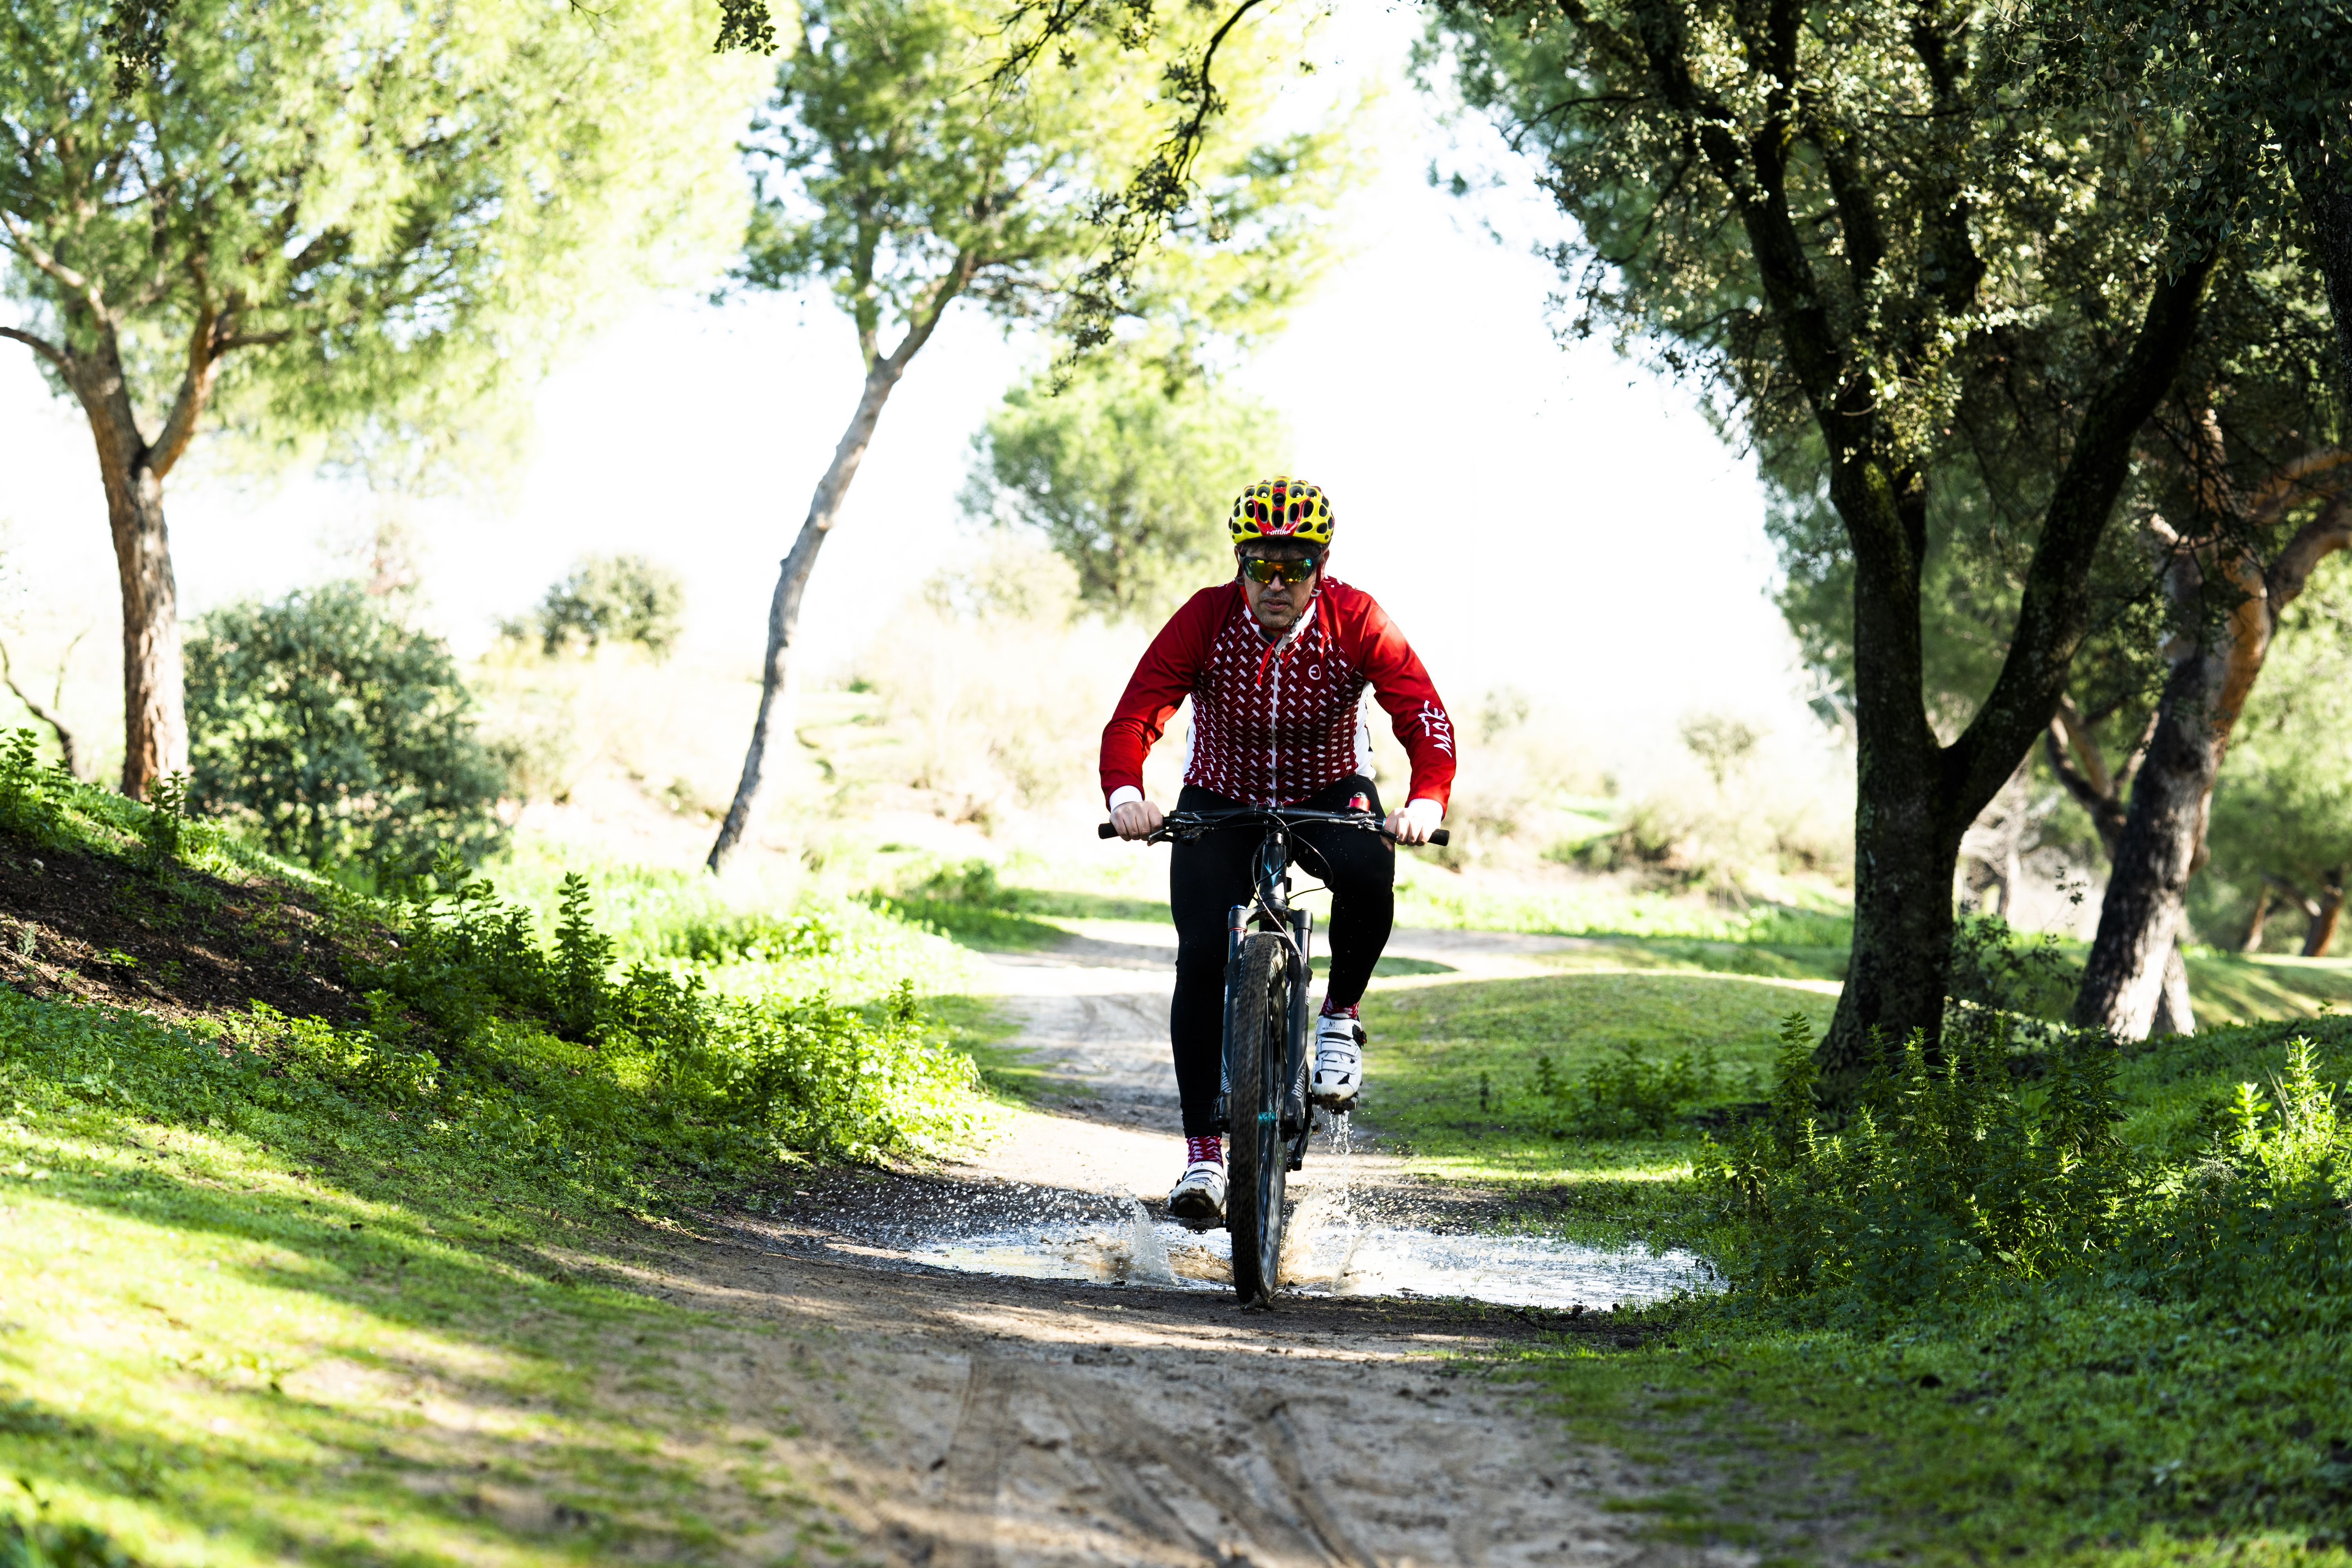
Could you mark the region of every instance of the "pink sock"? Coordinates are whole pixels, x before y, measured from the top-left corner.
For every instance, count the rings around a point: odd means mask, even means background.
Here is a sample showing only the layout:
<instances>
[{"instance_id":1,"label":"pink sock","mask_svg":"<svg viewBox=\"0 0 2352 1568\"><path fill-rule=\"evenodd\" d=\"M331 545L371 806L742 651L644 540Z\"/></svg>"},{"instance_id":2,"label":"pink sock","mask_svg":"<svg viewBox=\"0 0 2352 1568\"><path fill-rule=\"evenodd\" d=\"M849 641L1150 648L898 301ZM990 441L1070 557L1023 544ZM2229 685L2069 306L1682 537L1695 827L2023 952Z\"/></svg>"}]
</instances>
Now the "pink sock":
<instances>
[{"instance_id":1,"label":"pink sock","mask_svg":"<svg viewBox=\"0 0 2352 1568\"><path fill-rule=\"evenodd\" d=\"M1213 1134L1200 1137L1187 1136L1185 1140L1188 1163L1204 1162L1223 1165L1222 1141L1219 1135Z\"/></svg>"},{"instance_id":2,"label":"pink sock","mask_svg":"<svg viewBox=\"0 0 2352 1568\"><path fill-rule=\"evenodd\" d=\"M1344 1016L1353 1019L1360 1019L1360 1012L1358 1005L1350 1005L1343 1007L1336 1006L1327 998L1321 1008L1321 1015L1325 1016Z\"/></svg>"}]
</instances>

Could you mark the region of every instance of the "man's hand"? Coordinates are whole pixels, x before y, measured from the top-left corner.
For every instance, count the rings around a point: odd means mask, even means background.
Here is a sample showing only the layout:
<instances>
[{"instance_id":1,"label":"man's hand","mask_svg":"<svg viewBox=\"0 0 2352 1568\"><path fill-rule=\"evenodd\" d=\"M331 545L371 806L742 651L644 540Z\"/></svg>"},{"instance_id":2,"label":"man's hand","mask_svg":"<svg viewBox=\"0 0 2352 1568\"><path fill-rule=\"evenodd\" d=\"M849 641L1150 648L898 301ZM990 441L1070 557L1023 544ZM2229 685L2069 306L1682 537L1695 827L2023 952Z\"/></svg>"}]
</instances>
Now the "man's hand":
<instances>
[{"instance_id":1,"label":"man's hand","mask_svg":"<svg viewBox=\"0 0 2352 1568\"><path fill-rule=\"evenodd\" d=\"M1112 809L1111 819L1121 838L1131 841L1146 837L1160 827L1164 820L1164 814L1156 804L1146 799L1127 802Z\"/></svg>"},{"instance_id":2,"label":"man's hand","mask_svg":"<svg viewBox=\"0 0 2352 1568\"><path fill-rule=\"evenodd\" d=\"M1443 821L1443 810L1434 800L1417 798L1409 802L1405 807L1391 814L1385 824L1387 830L1402 843L1414 845L1424 844Z\"/></svg>"}]
</instances>

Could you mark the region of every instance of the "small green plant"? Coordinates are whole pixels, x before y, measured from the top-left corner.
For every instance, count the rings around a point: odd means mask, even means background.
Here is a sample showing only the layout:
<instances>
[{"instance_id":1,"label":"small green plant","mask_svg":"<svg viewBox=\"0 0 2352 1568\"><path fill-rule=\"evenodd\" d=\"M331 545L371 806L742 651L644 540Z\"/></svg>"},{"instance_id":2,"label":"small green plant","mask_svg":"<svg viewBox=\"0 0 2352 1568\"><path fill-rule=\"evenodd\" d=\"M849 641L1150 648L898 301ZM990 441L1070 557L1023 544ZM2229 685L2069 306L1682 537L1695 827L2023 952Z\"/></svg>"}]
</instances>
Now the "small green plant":
<instances>
[{"instance_id":1,"label":"small green plant","mask_svg":"<svg viewBox=\"0 0 2352 1568\"><path fill-rule=\"evenodd\" d=\"M586 878L575 872L566 874L562 885L560 916L555 933L555 952L550 977L552 1011L561 1031L572 1038L588 1038L594 1031L606 992L606 983L613 958L613 942L596 930L589 915L590 888Z\"/></svg>"},{"instance_id":2,"label":"small green plant","mask_svg":"<svg viewBox=\"0 0 2352 1568\"><path fill-rule=\"evenodd\" d=\"M56 799L65 777L60 771L43 769L37 761L37 739L33 730L21 728L10 731L0 750L0 831L37 839L47 839L57 828Z\"/></svg>"},{"instance_id":3,"label":"small green plant","mask_svg":"<svg viewBox=\"0 0 2352 1568\"><path fill-rule=\"evenodd\" d=\"M1717 1091L1719 1068L1711 1047L1682 1051L1662 1063L1648 1058L1637 1044L1618 1046L1617 1056L1587 1068L1572 1082L1563 1081L1548 1055L1538 1055L1536 1072L1536 1092L1564 1107L1563 1129L1584 1137L1656 1136L1664 1133L1685 1110Z\"/></svg>"},{"instance_id":4,"label":"small green plant","mask_svg":"<svg viewBox=\"0 0 2352 1568\"><path fill-rule=\"evenodd\" d=\"M136 859L142 868L152 873L163 870L182 859L189 822L189 782L187 773L175 772L149 780L144 795L145 811L139 817L136 830L141 846Z\"/></svg>"}]
</instances>

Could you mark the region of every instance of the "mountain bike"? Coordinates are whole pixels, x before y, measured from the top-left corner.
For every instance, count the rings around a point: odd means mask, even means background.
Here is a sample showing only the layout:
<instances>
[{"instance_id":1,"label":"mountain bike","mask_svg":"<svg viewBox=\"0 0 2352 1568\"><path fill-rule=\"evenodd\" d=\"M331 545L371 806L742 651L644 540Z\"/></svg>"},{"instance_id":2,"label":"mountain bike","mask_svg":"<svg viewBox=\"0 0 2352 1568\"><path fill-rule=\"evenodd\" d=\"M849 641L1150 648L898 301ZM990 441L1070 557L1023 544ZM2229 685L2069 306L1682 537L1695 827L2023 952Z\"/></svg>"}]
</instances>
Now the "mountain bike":
<instances>
[{"instance_id":1,"label":"mountain bike","mask_svg":"<svg viewBox=\"0 0 2352 1568\"><path fill-rule=\"evenodd\" d=\"M1230 1135L1225 1227L1231 1232L1234 1287L1244 1304L1265 1305L1278 1287L1286 1173L1300 1169L1315 1117L1307 1094L1312 915L1290 903L1291 832L1301 824L1328 823L1371 832L1394 841L1380 818L1365 812L1327 812L1289 808L1243 807L1213 813L1173 812L1143 842L1190 841L1217 828L1253 822L1263 826L1251 902L1229 910L1222 1084L1215 1131ZM1442 847L1449 836L1441 828L1429 840ZM1116 837L1116 827L1102 823L1098 837Z\"/></svg>"}]
</instances>

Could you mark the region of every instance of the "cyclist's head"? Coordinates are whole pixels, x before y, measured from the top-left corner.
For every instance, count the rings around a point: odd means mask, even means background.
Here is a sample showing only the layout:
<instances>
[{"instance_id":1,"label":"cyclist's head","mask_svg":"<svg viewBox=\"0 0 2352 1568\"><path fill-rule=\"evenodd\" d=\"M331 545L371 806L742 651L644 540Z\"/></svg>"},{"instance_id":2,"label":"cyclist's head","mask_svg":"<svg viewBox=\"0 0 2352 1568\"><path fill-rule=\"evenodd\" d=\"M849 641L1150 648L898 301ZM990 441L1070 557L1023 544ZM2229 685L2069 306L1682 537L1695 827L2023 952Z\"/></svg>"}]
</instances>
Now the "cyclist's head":
<instances>
[{"instance_id":1,"label":"cyclist's head","mask_svg":"<svg viewBox=\"0 0 2352 1568\"><path fill-rule=\"evenodd\" d=\"M1332 542L1335 523L1328 498L1317 487L1282 475L1246 488L1236 500L1229 521L1229 532L1237 551L1245 545L1293 542L1306 545L1318 555Z\"/></svg>"}]
</instances>

